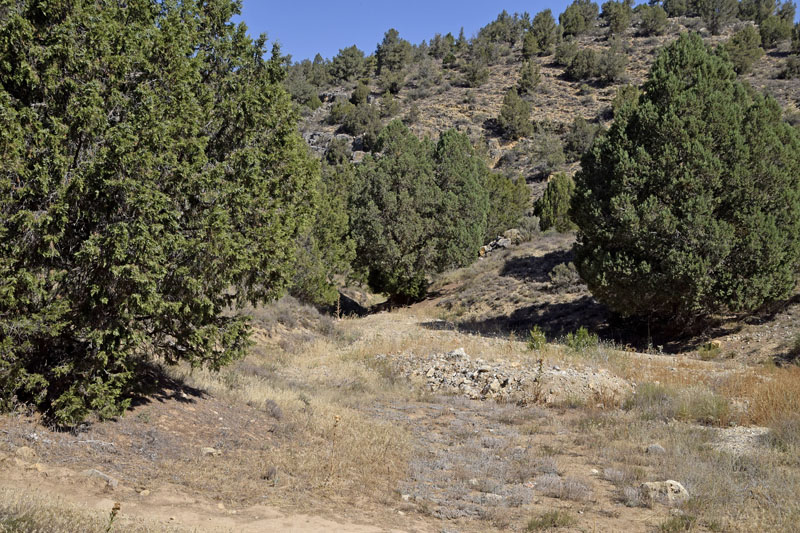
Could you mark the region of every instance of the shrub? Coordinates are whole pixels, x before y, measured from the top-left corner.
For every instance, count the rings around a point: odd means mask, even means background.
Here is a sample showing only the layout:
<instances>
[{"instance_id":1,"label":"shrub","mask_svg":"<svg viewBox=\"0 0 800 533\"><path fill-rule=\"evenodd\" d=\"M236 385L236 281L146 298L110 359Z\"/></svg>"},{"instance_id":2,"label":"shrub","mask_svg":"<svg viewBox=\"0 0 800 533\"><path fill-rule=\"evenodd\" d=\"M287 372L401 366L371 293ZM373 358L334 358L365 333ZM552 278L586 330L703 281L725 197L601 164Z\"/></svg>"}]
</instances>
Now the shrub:
<instances>
[{"instance_id":1,"label":"shrub","mask_svg":"<svg viewBox=\"0 0 800 533\"><path fill-rule=\"evenodd\" d=\"M383 74L387 71L392 72L402 71L411 58L412 50L411 44L406 40L400 38L399 33L396 29L392 28L385 33L383 41L378 46L375 55L377 63L377 75Z\"/></svg>"},{"instance_id":2,"label":"shrub","mask_svg":"<svg viewBox=\"0 0 800 533\"><path fill-rule=\"evenodd\" d=\"M553 48L559 37L558 27L550 9L546 9L536 14L531 24L530 33L535 36L538 50L540 54L545 55L552 53Z\"/></svg>"},{"instance_id":3,"label":"shrub","mask_svg":"<svg viewBox=\"0 0 800 533\"><path fill-rule=\"evenodd\" d=\"M697 7L700 15L708 30L714 35L718 35L723 27L724 27L735 17L738 7L738 0L697 0Z\"/></svg>"},{"instance_id":4,"label":"shrub","mask_svg":"<svg viewBox=\"0 0 800 533\"><path fill-rule=\"evenodd\" d=\"M523 64L520 70L520 78L518 84L518 90L520 94L531 94L541 81L541 76L538 63L534 60L526 60Z\"/></svg>"},{"instance_id":5,"label":"shrub","mask_svg":"<svg viewBox=\"0 0 800 533\"><path fill-rule=\"evenodd\" d=\"M559 17L559 21L565 35L575 36L586 32L591 26L597 18L598 12L598 5L590 0L574 0Z\"/></svg>"},{"instance_id":6,"label":"shrub","mask_svg":"<svg viewBox=\"0 0 800 533\"><path fill-rule=\"evenodd\" d=\"M527 525L527 531L531 532L534 531L547 530L556 528L569 527L576 523L576 519L569 512L557 510L545 512L538 516L530 519Z\"/></svg>"},{"instance_id":7,"label":"shrub","mask_svg":"<svg viewBox=\"0 0 800 533\"><path fill-rule=\"evenodd\" d=\"M569 211L571 199L574 193L575 185L573 179L563 172L558 172L550 179L543 195L536 203L535 211L540 220L540 227L544 231L552 227L559 232L565 232L576 228L570 217Z\"/></svg>"},{"instance_id":8,"label":"shrub","mask_svg":"<svg viewBox=\"0 0 800 533\"><path fill-rule=\"evenodd\" d=\"M609 29L609 33L613 35L617 35L622 33L630 27L633 11L630 3L624 1L608 0L602 4L602 9L601 18L607 22Z\"/></svg>"},{"instance_id":9,"label":"shrub","mask_svg":"<svg viewBox=\"0 0 800 533\"><path fill-rule=\"evenodd\" d=\"M340 49L338 53L332 60L330 66L330 74L336 81L349 81L360 78L366 73L364 53L354 45L344 49Z\"/></svg>"},{"instance_id":10,"label":"shrub","mask_svg":"<svg viewBox=\"0 0 800 533\"><path fill-rule=\"evenodd\" d=\"M527 31L524 36L523 40L522 55L524 59L530 59L534 56L539 52L538 42L535 34L531 31Z\"/></svg>"},{"instance_id":11,"label":"shrub","mask_svg":"<svg viewBox=\"0 0 800 533\"><path fill-rule=\"evenodd\" d=\"M773 99L749 91L737 78L730 62L708 50L698 35L683 35L660 53L653 66L637 106L626 107L615 118L613 126L582 160L571 211L580 230L576 250L576 267L596 298L624 315L664 317L677 326L723 310L745 312L786 296L795 283L795 272L800 253L800 181L800 139L796 130L782 121L780 108Z\"/></svg>"},{"instance_id":12,"label":"shrub","mask_svg":"<svg viewBox=\"0 0 800 533\"><path fill-rule=\"evenodd\" d=\"M616 46L611 46L603 51L598 60L595 74L602 82L609 83L620 81L624 76L628 60L628 56Z\"/></svg>"},{"instance_id":13,"label":"shrub","mask_svg":"<svg viewBox=\"0 0 800 533\"><path fill-rule=\"evenodd\" d=\"M366 104L368 97L370 93L369 86L365 83L363 81L359 81L351 96L349 101L354 105Z\"/></svg>"},{"instance_id":14,"label":"shrub","mask_svg":"<svg viewBox=\"0 0 800 533\"><path fill-rule=\"evenodd\" d=\"M669 17L693 16L696 15L695 2L694 0L663 0L663 7Z\"/></svg>"},{"instance_id":15,"label":"shrub","mask_svg":"<svg viewBox=\"0 0 800 533\"><path fill-rule=\"evenodd\" d=\"M530 120L531 108L530 104L519 97L516 89L510 89L506 94L497 120L498 126L503 135L510 139L516 139L529 136L533 133L533 125Z\"/></svg>"},{"instance_id":16,"label":"shrub","mask_svg":"<svg viewBox=\"0 0 800 533\"><path fill-rule=\"evenodd\" d=\"M596 76L598 71L599 57L597 53L592 49L584 48L579 50L565 71L567 77L574 81L581 81L588 80Z\"/></svg>"},{"instance_id":17,"label":"shrub","mask_svg":"<svg viewBox=\"0 0 800 533\"><path fill-rule=\"evenodd\" d=\"M547 341L544 333L541 328L536 324L529 332L527 342L527 346L528 350L533 351L539 351L546 346Z\"/></svg>"},{"instance_id":18,"label":"shrub","mask_svg":"<svg viewBox=\"0 0 800 533\"><path fill-rule=\"evenodd\" d=\"M794 25L792 32L791 39L791 49L792 53L796 54L800 54L800 23Z\"/></svg>"},{"instance_id":19,"label":"shrub","mask_svg":"<svg viewBox=\"0 0 800 533\"><path fill-rule=\"evenodd\" d=\"M575 333L569 333L565 336L564 343L572 350L576 352L582 352L588 349L595 348L599 345L599 337L595 334L588 331L585 327L581 326Z\"/></svg>"},{"instance_id":20,"label":"shrub","mask_svg":"<svg viewBox=\"0 0 800 533\"><path fill-rule=\"evenodd\" d=\"M398 114L400 109L399 102L398 104L397 100L390 91L386 91L382 96L380 105L381 113L381 117L386 118L390 118Z\"/></svg>"},{"instance_id":21,"label":"shrub","mask_svg":"<svg viewBox=\"0 0 800 533\"><path fill-rule=\"evenodd\" d=\"M497 172L491 172L487 180L487 190L489 202L486 231L484 241L488 241L503 233L504 231L518 226L530 204L530 192L523 178L512 180Z\"/></svg>"},{"instance_id":22,"label":"shrub","mask_svg":"<svg viewBox=\"0 0 800 533\"><path fill-rule=\"evenodd\" d=\"M755 62L763 56L764 51L761 47L761 38L757 29L752 26L747 26L734 34L723 46L733 64L735 71L739 74L745 74L749 72Z\"/></svg>"},{"instance_id":23,"label":"shrub","mask_svg":"<svg viewBox=\"0 0 800 533\"><path fill-rule=\"evenodd\" d=\"M578 160L583 154L589 150L593 143L595 138L601 131L601 126L590 123L582 117L576 117L570 127L565 137L565 147L567 155L570 161Z\"/></svg>"},{"instance_id":24,"label":"shrub","mask_svg":"<svg viewBox=\"0 0 800 533\"><path fill-rule=\"evenodd\" d=\"M579 49L577 43L573 40L565 40L556 47L554 59L557 64L563 67L568 67L572 62L577 54Z\"/></svg>"},{"instance_id":25,"label":"shrub","mask_svg":"<svg viewBox=\"0 0 800 533\"><path fill-rule=\"evenodd\" d=\"M639 27L639 34L643 36L661 35L666 31L667 21L667 14L663 7L656 5L652 6L648 5L642 5L639 9L640 22Z\"/></svg>"},{"instance_id":26,"label":"shrub","mask_svg":"<svg viewBox=\"0 0 800 533\"><path fill-rule=\"evenodd\" d=\"M465 63L463 70L464 74L464 83L467 87L474 88L479 87L487 82L489 77L489 70L486 62L480 59L471 59Z\"/></svg>"},{"instance_id":27,"label":"shrub","mask_svg":"<svg viewBox=\"0 0 800 533\"><path fill-rule=\"evenodd\" d=\"M778 4L777 0L743 0L739 3L738 10L738 17L742 20L749 20L753 21L757 24L761 24L765 19L774 14Z\"/></svg>"},{"instance_id":28,"label":"shrub","mask_svg":"<svg viewBox=\"0 0 800 533\"><path fill-rule=\"evenodd\" d=\"M75 1L54 5L4 4L0 35L17 37L0 39L0 153L0 278L0 404L21 401L36 405L58 424L76 424L93 411L101 417L117 416L130 404L124 395L135 383L137 365L153 353L168 363L182 361L215 369L247 353L249 320L229 309L273 299L285 291L295 269L296 241L310 224L318 173L299 134L291 102L282 85L284 70L278 47L266 60L263 40L254 42L229 19L239 16L238 3L222 1L188 10L171 1L157 6L112 1L101 8Z\"/></svg>"},{"instance_id":29,"label":"shrub","mask_svg":"<svg viewBox=\"0 0 800 533\"><path fill-rule=\"evenodd\" d=\"M793 25L793 21L784 19L776 15L772 15L764 20L759 27L759 31L761 38L761 44L768 49L776 47L779 42L790 39L792 35Z\"/></svg>"},{"instance_id":30,"label":"shrub","mask_svg":"<svg viewBox=\"0 0 800 533\"><path fill-rule=\"evenodd\" d=\"M561 263L555 266L548 274L552 290L559 293L566 292L573 292L580 286L580 278L573 263Z\"/></svg>"},{"instance_id":31,"label":"shrub","mask_svg":"<svg viewBox=\"0 0 800 533\"><path fill-rule=\"evenodd\" d=\"M786 59L784 68L781 73L780 76L785 79L791 79L800 78L800 57L797 55L789 55Z\"/></svg>"},{"instance_id":32,"label":"shrub","mask_svg":"<svg viewBox=\"0 0 800 533\"><path fill-rule=\"evenodd\" d=\"M626 106L637 105L641 92L637 86L633 85L626 85L619 87L612 103L612 109L615 116Z\"/></svg>"}]
</instances>

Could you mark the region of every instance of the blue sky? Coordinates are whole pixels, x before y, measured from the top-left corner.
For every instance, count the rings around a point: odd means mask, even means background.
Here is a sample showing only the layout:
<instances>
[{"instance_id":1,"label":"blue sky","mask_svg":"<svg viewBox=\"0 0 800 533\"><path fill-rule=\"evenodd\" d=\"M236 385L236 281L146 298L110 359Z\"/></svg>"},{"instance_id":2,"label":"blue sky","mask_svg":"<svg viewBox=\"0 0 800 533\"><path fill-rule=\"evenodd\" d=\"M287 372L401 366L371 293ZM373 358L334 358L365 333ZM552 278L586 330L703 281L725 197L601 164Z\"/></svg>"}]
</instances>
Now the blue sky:
<instances>
[{"instance_id":1,"label":"blue sky","mask_svg":"<svg viewBox=\"0 0 800 533\"><path fill-rule=\"evenodd\" d=\"M253 37L266 32L270 42L280 42L283 54L291 54L294 62L307 58L312 59L318 51L325 59L335 56L339 50L355 44L368 54L373 52L387 30L393 27L397 29L402 37L415 44L431 38L434 34L452 32L455 37L463 25L467 37L472 36L481 27L493 20L504 9L510 13L527 11L532 15L550 7L556 18L571 0L493 2L476 0L401 0L392 2L357 0L342 2L331 0L292 0L274 1L244 0L242 18Z\"/></svg>"}]
</instances>

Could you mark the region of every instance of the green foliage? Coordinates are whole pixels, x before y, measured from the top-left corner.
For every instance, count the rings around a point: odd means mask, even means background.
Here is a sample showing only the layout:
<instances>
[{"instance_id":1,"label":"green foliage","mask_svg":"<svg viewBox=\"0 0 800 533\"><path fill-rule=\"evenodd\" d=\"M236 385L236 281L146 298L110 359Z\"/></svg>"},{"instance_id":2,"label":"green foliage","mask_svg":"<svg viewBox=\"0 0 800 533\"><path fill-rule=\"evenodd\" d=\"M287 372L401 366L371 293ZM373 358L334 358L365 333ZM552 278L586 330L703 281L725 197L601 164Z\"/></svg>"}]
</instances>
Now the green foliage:
<instances>
[{"instance_id":1,"label":"green foliage","mask_svg":"<svg viewBox=\"0 0 800 533\"><path fill-rule=\"evenodd\" d=\"M455 39L451 33L446 34L443 38L438 32L430 42L429 52L431 56L437 59L442 59L450 54L452 54L455 46Z\"/></svg>"},{"instance_id":2,"label":"green foliage","mask_svg":"<svg viewBox=\"0 0 800 533\"><path fill-rule=\"evenodd\" d=\"M522 37L525 30L530 24L529 15L526 13L522 15L516 13L512 16L504 9L496 19L479 30L477 38L478 40L512 46Z\"/></svg>"},{"instance_id":3,"label":"green foliage","mask_svg":"<svg viewBox=\"0 0 800 533\"><path fill-rule=\"evenodd\" d=\"M398 114L400 110L399 104L396 98L392 95L390 91L386 91L382 96L380 106L381 112L381 116L385 118L389 118L394 116Z\"/></svg>"},{"instance_id":4,"label":"green foliage","mask_svg":"<svg viewBox=\"0 0 800 533\"><path fill-rule=\"evenodd\" d=\"M583 154L589 150L593 143L595 138L602 129L600 125L596 124L592 124L582 117L576 117L570 127L565 137L565 143L566 154L570 161L578 160Z\"/></svg>"},{"instance_id":5,"label":"green foliage","mask_svg":"<svg viewBox=\"0 0 800 533\"><path fill-rule=\"evenodd\" d=\"M531 31L527 31L524 35L523 39L522 54L523 58L527 60L538 54L539 50L538 41L536 35Z\"/></svg>"},{"instance_id":6,"label":"green foliage","mask_svg":"<svg viewBox=\"0 0 800 533\"><path fill-rule=\"evenodd\" d=\"M564 339L564 343L567 347L576 352L582 352L588 349L596 348L599 344L599 337L595 334L588 331L585 327L581 326L577 331L567 334Z\"/></svg>"},{"instance_id":7,"label":"green foliage","mask_svg":"<svg viewBox=\"0 0 800 533\"><path fill-rule=\"evenodd\" d=\"M642 5L639 9L640 22L639 27L639 34L643 36L661 35L666 31L667 21L667 14L663 7L657 5L653 6L647 5Z\"/></svg>"},{"instance_id":8,"label":"green foliage","mask_svg":"<svg viewBox=\"0 0 800 533\"><path fill-rule=\"evenodd\" d=\"M552 228L559 232L566 232L575 228L569 213L571 200L575 189L573 178L562 172L553 175L549 181L543 195L535 204L535 213L540 219L540 227L542 231Z\"/></svg>"},{"instance_id":9,"label":"green foliage","mask_svg":"<svg viewBox=\"0 0 800 533\"><path fill-rule=\"evenodd\" d=\"M612 109L615 117L627 106L636 105L641 93L640 89L634 85L624 85L619 87L612 103Z\"/></svg>"},{"instance_id":10,"label":"green foliage","mask_svg":"<svg viewBox=\"0 0 800 533\"><path fill-rule=\"evenodd\" d=\"M476 153L466 135L451 129L442 133L433 153L436 181L442 195L437 208L436 236L437 248L436 267L438 271L469 265L474 261L483 242L487 226L487 214L489 207L489 199L487 191L487 179L489 172L487 165Z\"/></svg>"},{"instance_id":11,"label":"green foliage","mask_svg":"<svg viewBox=\"0 0 800 533\"><path fill-rule=\"evenodd\" d=\"M530 330L527 341L527 346L528 350L533 351L539 351L546 346L547 341L546 336L542 330L538 325L534 325L533 329Z\"/></svg>"},{"instance_id":12,"label":"green foliage","mask_svg":"<svg viewBox=\"0 0 800 533\"><path fill-rule=\"evenodd\" d=\"M531 94L541 81L541 76L538 63L534 59L524 61L522 66L520 69L520 78L518 84L518 90L520 94Z\"/></svg>"},{"instance_id":13,"label":"green foliage","mask_svg":"<svg viewBox=\"0 0 800 533\"><path fill-rule=\"evenodd\" d=\"M487 182L487 192L489 200L489 204L484 242L491 240L505 231L518 226L530 204L530 192L524 180L520 178L513 180L497 172L493 172L488 175Z\"/></svg>"},{"instance_id":14,"label":"green foliage","mask_svg":"<svg viewBox=\"0 0 800 533\"><path fill-rule=\"evenodd\" d=\"M603 50L598 59L595 75L604 83L620 82L624 78L628 61L628 55L621 50L618 44L614 44Z\"/></svg>"},{"instance_id":15,"label":"green foliage","mask_svg":"<svg viewBox=\"0 0 800 533\"><path fill-rule=\"evenodd\" d=\"M764 47L768 49L776 47L779 42L790 39L792 35L793 25L793 20L786 20L776 15L772 15L764 20L760 25L759 30L761 38L761 42Z\"/></svg>"},{"instance_id":16,"label":"green foliage","mask_svg":"<svg viewBox=\"0 0 800 533\"><path fill-rule=\"evenodd\" d=\"M344 49L340 49L338 54L332 59L330 67L330 74L337 82L346 82L360 78L367 73L364 53L354 45Z\"/></svg>"},{"instance_id":17,"label":"green foliage","mask_svg":"<svg viewBox=\"0 0 800 533\"><path fill-rule=\"evenodd\" d=\"M633 14L632 5L627 1L608 0L602 4L602 9L601 18L607 22L610 34L614 35L618 35L622 33L630 27Z\"/></svg>"},{"instance_id":18,"label":"green foliage","mask_svg":"<svg viewBox=\"0 0 800 533\"><path fill-rule=\"evenodd\" d=\"M529 103L520 98L516 90L512 88L505 95L498 119L497 120L498 126L502 134L509 139L517 139L531 135L533 131L533 125L530 119L531 111L531 107Z\"/></svg>"},{"instance_id":19,"label":"green foliage","mask_svg":"<svg viewBox=\"0 0 800 533\"><path fill-rule=\"evenodd\" d=\"M697 16L697 0L663 0L663 7L668 15L670 17L693 16Z\"/></svg>"},{"instance_id":20,"label":"green foliage","mask_svg":"<svg viewBox=\"0 0 800 533\"><path fill-rule=\"evenodd\" d=\"M367 280L373 290L386 293L399 300L413 300L423 297L427 289L429 275L447 268L469 264L477 255L486 227L488 200L486 189L487 166L475 153L465 135L452 131L445 132L435 146L427 139L419 140L400 121L393 121L380 133L378 146L382 154L374 156L368 155L357 169L352 198L352 232L357 252L354 266Z\"/></svg>"},{"instance_id":21,"label":"green foliage","mask_svg":"<svg viewBox=\"0 0 800 533\"><path fill-rule=\"evenodd\" d=\"M735 71L739 74L747 74L751 69L753 64L763 56L764 51L761 47L761 37L758 30L752 26L746 26L734 34L724 45L724 49L733 64Z\"/></svg>"},{"instance_id":22,"label":"green foliage","mask_svg":"<svg viewBox=\"0 0 800 533\"><path fill-rule=\"evenodd\" d=\"M539 531L572 526L578 521L568 511L554 510L552 511L547 511L536 517L530 519L527 525L526 530L530 532L535 531Z\"/></svg>"},{"instance_id":23,"label":"green foliage","mask_svg":"<svg viewBox=\"0 0 800 533\"><path fill-rule=\"evenodd\" d=\"M294 65L287 69L287 75L284 81L284 87L291 95L293 100L302 106L305 106L313 110L322 105L318 95L319 90L319 86L315 85L311 80L313 66L310 61L306 60L302 64ZM324 76L319 79L324 80Z\"/></svg>"},{"instance_id":24,"label":"green foliage","mask_svg":"<svg viewBox=\"0 0 800 533\"><path fill-rule=\"evenodd\" d=\"M708 30L714 35L718 35L722 29L735 18L738 8L738 0L697 0L697 8L700 15Z\"/></svg>"},{"instance_id":25,"label":"green foliage","mask_svg":"<svg viewBox=\"0 0 800 533\"><path fill-rule=\"evenodd\" d=\"M614 125L582 160L582 170L577 174L572 213L580 229L576 251L576 266L595 297L621 314L662 317L679 326L719 311L750 311L767 302L783 298L794 287L800 250L800 181L800 139L796 130L782 121L780 108L773 99L755 93L737 80L731 64L722 56L712 54L697 35L683 35L658 55L637 106L626 107L616 115Z\"/></svg>"},{"instance_id":26,"label":"green foliage","mask_svg":"<svg viewBox=\"0 0 800 533\"><path fill-rule=\"evenodd\" d=\"M785 63L784 69L781 73L781 77L785 79L793 79L800 78L800 57L794 54L787 57Z\"/></svg>"},{"instance_id":27,"label":"green foliage","mask_svg":"<svg viewBox=\"0 0 800 533\"><path fill-rule=\"evenodd\" d=\"M351 103L357 106L362 104L366 104L369 96L370 92L369 86L363 81L359 81L350 98L350 103Z\"/></svg>"},{"instance_id":28,"label":"green foliage","mask_svg":"<svg viewBox=\"0 0 800 533\"><path fill-rule=\"evenodd\" d=\"M757 24L761 24L766 19L775 13L778 6L778 0L743 0L739 3L738 10L738 18L742 20L749 20L753 21Z\"/></svg>"},{"instance_id":29,"label":"green foliage","mask_svg":"<svg viewBox=\"0 0 800 533\"><path fill-rule=\"evenodd\" d=\"M792 53L796 54L800 54L800 23L794 25L792 32L791 39L791 49Z\"/></svg>"},{"instance_id":30,"label":"green foliage","mask_svg":"<svg viewBox=\"0 0 800 533\"><path fill-rule=\"evenodd\" d=\"M531 24L530 33L535 36L538 50L540 54L545 55L552 53L553 49L559 38L559 29L550 9L546 9L536 14Z\"/></svg>"},{"instance_id":31,"label":"green foliage","mask_svg":"<svg viewBox=\"0 0 800 533\"><path fill-rule=\"evenodd\" d=\"M354 170L347 153L347 148L338 142L333 142L326 154L322 169L322 178L318 184L314 207L315 218L313 224L300 239L296 271L289 292L297 298L305 302L318 305L333 304L338 297L338 290L334 279L336 275L347 275L355 255L355 245L349 234L350 227L348 209L350 191L354 180Z\"/></svg>"},{"instance_id":32,"label":"green foliage","mask_svg":"<svg viewBox=\"0 0 800 533\"><path fill-rule=\"evenodd\" d=\"M569 67L574 59L577 55L579 50L577 43L573 40L565 40L556 47L554 59L557 64L563 67Z\"/></svg>"},{"instance_id":33,"label":"green foliage","mask_svg":"<svg viewBox=\"0 0 800 533\"><path fill-rule=\"evenodd\" d=\"M319 175L296 128L296 116L289 96L282 86L284 71L277 46L267 61L264 39L252 42L243 26L228 22L239 13L239 3L223 0L153 3L148 0L109 3L79 2L46 3L4 2L0 22L0 164L0 278L0 399L6 405L19 401L37 405L58 424L75 424L92 411L105 418L123 412L138 363L153 353L168 363L183 362L216 369L247 352L249 328L247 319L226 310L275 298L285 290L294 272L297 241L311 222L314 193Z\"/></svg>"},{"instance_id":34,"label":"green foliage","mask_svg":"<svg viewBox=\"0 0 800 533\"><path fill-rule=\"evenodd\" d=\"M327 121L331 124L340 124L343 132L353 136L361 136L365 151L374 150L381 127L381 110L378 105L364 103L357 105L345 100L339 100L332 105Z\"/></svg>"},{"instance_id":35,"label":"green foliage","mask_svg":"<svg viewBox=\"0 0 800 533\"><path fill-rule=\"evenodd\" d=\"M551 288L556 292L571 292L580 286L580 277L573 262L567 263L559 263L547 274L550 281Z\"/></svg>"},{"instance_id":36,"label":"green foliage","mask_svg":"<svg viewBox=\"0 0 800 533\"><path fill-rule=\"evenodd\" d=\"M566 76L574 81L582 81L591 79L597 75L600 56L592 48L581 48L576 54L565 71Z\"/></svg>"},{"instance_id":37,"label":"green foliage","mask_svg":"<svg viewBox=\"0 0 800 533\"><path fill-rule=\"evenodd\" d=\"M487 63L483 59L476 57L471 57L465 64L463 69L464 75L464 83L467 87L474 88L480 87L488 81L489 75L489 71Z\"/></svg>"},{"instance_id":38,"label":"green foliage","mask_svg":"<svg viewBox=\"0 0 800 533\"><path fill-rule=\"evenodd\" d=\"M384 70L379 77L379 86L385 91L387 91L394 95L398 94L405 85L406 81L406 72L403 70Z\"/></svg>"},{"instance_id":39,"label":"green foliage","mask_svg":"<svg viewBox=\"0 0 800 533\"><path fill-rule=\"evenodd\" d=\"M411 58L412 48L411 44L406 40L400 38L397 30L392 28L385 33L383 41L378 46L375 54L377 61L377 74L381 75L387 71L392 72L402 71Z\"/></svg>"},{"instance_id":40,"label":"green foliage","mask_svg":"<svg viewBox=\"0 0 800 533\"><path fill-rule=\"evenodd\" d=\"M597 4L589 0L574 0L559 17L559 21L565 35L571 35L573 36L582 34L589 30L597 18L599 9Z\"/></svg>"}]
</instances>

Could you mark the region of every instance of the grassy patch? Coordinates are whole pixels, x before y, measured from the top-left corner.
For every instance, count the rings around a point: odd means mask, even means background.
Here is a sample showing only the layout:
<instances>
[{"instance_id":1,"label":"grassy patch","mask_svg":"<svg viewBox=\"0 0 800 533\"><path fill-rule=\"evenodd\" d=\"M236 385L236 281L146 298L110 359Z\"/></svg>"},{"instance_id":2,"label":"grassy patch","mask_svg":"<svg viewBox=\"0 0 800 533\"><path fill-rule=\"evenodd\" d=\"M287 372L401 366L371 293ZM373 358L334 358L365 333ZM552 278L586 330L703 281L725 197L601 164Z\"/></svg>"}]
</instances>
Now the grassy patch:
<instances>
[{"instance_id":1,"label":"grassy patch","mask_svg":"<svg viewBox=\"0 0 800 533\"><path fill-rule=\"evenodd\" d=\"M647 420L658 420L667 421L673 419L697 422L714 425L726 425L730 418L730 411L728 401L722 396L707 388L700 386L682 388L653 383L641 383L634 394L627 399L624 406L628 410L634 410Z\"/></svg>"},{"instance_id":2,"label":"grassy patch","mask_svg":"<svg viewBox=\"0 0 800 533\"><path fill-rule=\"evenodd\" d=\"M566 511L556 510L548 511L536 517L530 519L527 525L526 531L539 531L564 527L568 527L574 525L577 521L573 515Z\"/></svg>"}]
</instances>

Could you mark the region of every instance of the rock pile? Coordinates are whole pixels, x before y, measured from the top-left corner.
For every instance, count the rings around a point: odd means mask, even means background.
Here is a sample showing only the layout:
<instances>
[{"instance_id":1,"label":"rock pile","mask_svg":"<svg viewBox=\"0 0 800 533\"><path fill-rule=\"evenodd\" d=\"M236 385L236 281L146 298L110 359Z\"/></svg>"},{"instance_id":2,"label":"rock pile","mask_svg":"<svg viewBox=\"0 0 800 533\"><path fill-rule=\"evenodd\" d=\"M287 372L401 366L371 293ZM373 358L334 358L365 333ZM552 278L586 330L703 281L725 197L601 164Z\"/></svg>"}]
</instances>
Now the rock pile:
<instances>
[{"instance_id":1,"label":"rock pile","mask_svg":"<svg viewBox=\"0 0 800 533\"><path fill-rule=\"evenodd\" d=\"M432 354L426 357L407 354L388 356L379 354L378 359L389 360L401 375L410 379L422 379L430 391L460 395L475 400L491 399L522 404L540 403L554 404L620 401L632 391L632 386L627 382L603 370L562 369L557 366L545 367L542 360L528 367L517 362L495 361L490 363L481 359L472 360L462 347L451 352Z\"/></svg>"},{"instance_id":2,"label":"rock pile","mask_svg":"<svg viewBox=\"0 0 800 533\"><path fill-rule=\"evenodd\" d=\"M522 240L522 233L517 229L511 229L506 231L503 235L498 237L489 243L481 247L479 251L479 256L484 257L496 250L509 248L513 245L518 245Z\"/></svg>"}]
</instances>

